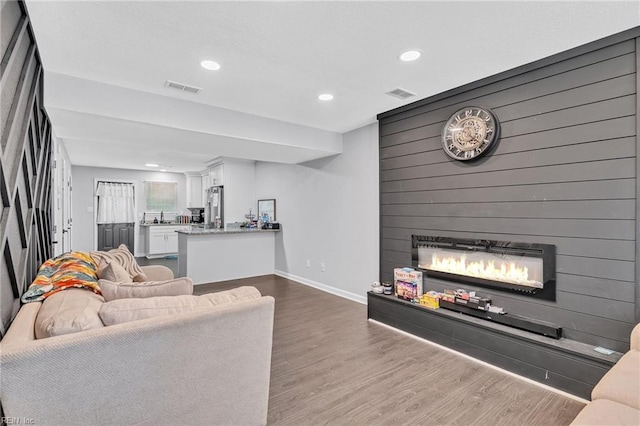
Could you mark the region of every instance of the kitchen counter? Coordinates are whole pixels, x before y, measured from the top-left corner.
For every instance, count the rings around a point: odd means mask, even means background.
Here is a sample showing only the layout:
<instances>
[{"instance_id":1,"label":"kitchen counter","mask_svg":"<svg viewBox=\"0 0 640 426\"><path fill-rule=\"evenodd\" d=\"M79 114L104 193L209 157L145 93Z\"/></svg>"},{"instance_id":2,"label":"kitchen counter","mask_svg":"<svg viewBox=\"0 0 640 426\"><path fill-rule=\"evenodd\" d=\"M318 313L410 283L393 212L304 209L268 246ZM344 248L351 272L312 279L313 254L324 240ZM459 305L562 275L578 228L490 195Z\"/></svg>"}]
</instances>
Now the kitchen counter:
<instances>
[{"instance_id":1,"label":"kitchen counter","mask_svg":"<svg viewBox=\"0 0 640 426\"><path fill-rule=\"evenodd\" d=\"M276 236L280 235L279 230L234 228L220 229L197 227L190 227L190 229L175 231L178 238L178 276L191 278L195 284L210 283L270 274L274 274L275 266L275 252Z\"/></svg>"},{"instance_id":2,"label":"kitchen counter","mask_svg":"<svg viewBox=\"0 0 640 426\"><path fill-rule=\"evenodd\" d=\"M232 229L228 228L220 229L210 228L196 227L192 227L188 230L178 230L177 232L179 233L191 235L228 234L249 234L265 232L279 232L281 229L260 229L234 228Z\"/></svg>"},{"instance_id":3,"label":"kitchen counter","mask_svg":"<svg viewBox=\"0 0 640 426\"><path fill-rule=\"evenodd\" d=\"M187 223L178 223L172 222L170 223L141 223L140 226L143 227L162 226L190 226L193 224Z\"/></svg>"}]
</instances>

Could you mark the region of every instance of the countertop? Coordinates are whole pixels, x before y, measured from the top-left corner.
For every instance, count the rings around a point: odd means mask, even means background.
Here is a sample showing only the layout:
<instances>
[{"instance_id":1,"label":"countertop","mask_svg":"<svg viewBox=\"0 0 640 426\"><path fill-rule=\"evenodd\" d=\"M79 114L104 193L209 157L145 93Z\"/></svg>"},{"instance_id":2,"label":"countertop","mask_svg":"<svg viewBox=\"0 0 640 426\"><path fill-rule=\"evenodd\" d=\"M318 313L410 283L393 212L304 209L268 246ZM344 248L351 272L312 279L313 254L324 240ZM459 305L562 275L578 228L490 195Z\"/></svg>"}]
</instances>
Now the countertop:
<instances>
[{"instance_id":1,"label":"countertop","mask_svg":"<svg viewBox=\"0 0 640 426\"><path fill-rule=\"evenodd\" d=\"M223 234L229 234L242 233L247 234L252 233L275 232L279 232L281 229L245 229L247 228L220 229L197 227L193 227L189 230L181 230L175 231L182 234L193 235Z\"/></svg>"},{"instance_id":2,"label":"countertop","mask_svg":"<svg viewBox=\"0 0 640 426\"><path fill-rule=\"evenodd\" d=\"M139 225L142 227L161 226L190 226L193 224L187 223L144 223Z\"/></svg>"}]
</instances>

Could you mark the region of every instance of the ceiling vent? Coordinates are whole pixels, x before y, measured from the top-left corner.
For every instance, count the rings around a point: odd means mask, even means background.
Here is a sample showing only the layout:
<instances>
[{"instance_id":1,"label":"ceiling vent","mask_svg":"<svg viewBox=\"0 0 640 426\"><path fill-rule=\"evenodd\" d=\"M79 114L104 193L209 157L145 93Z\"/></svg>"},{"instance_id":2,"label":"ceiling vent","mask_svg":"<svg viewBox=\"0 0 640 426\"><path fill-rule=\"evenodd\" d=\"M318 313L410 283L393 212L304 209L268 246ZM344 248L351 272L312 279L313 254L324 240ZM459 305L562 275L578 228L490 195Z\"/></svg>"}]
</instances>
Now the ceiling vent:
<instances>
[{"instance_id":1,"label":"ceiling vent","mask_svg":"<svg viewBox=\"0 0 640 426\"><path fill-rule=\"evenodd\" d=\"M386 94L402 99L406 99L413 96L416 96L416 94L401 88L397 88L389 92L386 92Z\"/></svg>"},{"instance_id":2,"label":"ceiling vent","mask_svg":"<svg viewBox=\"0 0 640 426\"><path fill-rule=\"evenodd\" d=\"M186 92L196 94L198 93L203 89L198 87L192 86L185 84L176 82L174 81L168 80L165 82L165 86L171 88L177 89Z\"/></svg>"}]
</instances>

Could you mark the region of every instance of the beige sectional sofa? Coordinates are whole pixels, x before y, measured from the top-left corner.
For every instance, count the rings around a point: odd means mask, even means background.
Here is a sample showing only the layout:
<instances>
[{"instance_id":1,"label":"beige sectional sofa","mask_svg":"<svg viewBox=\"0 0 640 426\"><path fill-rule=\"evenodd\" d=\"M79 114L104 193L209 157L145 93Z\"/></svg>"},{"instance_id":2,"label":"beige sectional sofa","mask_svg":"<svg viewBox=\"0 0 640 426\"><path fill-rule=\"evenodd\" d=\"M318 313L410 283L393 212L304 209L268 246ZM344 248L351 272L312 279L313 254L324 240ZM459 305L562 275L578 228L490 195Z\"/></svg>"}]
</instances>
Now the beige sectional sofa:
<instances>
[{"instance_id":1,"label":"beige sectional sofa","mask_svg":"<svg viewBox=\"0 0 640 426\"><path fill-rule=\"evenodd\" d=\"M121 425L204 424L245 425L266 424L269 389L274 307L274 298L260 295L257 289L245 287L205 296L169 296L149 298L166 301L170 298L207 298L207 304L169 314L37 339L34 332L38 311L49 301L28 303L23 306L0 344L1 400L4 416L39 425ZM162 268L146 267L144 272L151 279L164 279L168 277ZM102 297L84 289L69 289L57 294L77 292L82 296ZM138 303L133 298L126 303Z\"/></svg>"},{"instance_id":2,"label":"beige sectional sofa","mask_svg":"<svg viewBox=\"0 0 640 426\"><path fill-rule=\"evenodd\" d=\"M630 349L598 383L592 392L592 401L583 409L571 424L575 426L598 425L612 425L635 426L640 425L640 324L637 324L631 334Z\"/></svg>"}]
</instances>

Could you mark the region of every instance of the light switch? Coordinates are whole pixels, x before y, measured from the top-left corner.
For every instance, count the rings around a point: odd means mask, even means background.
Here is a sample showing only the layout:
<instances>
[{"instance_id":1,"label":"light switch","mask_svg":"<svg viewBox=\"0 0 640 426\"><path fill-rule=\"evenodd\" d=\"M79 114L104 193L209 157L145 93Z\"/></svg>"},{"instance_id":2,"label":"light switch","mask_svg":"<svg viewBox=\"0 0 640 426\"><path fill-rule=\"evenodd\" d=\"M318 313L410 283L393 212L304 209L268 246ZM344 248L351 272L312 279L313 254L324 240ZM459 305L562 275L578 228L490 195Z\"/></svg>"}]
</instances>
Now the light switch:
<instances>
[{"instance_id":1,"label":"light switch","mask_svg":"<svg viewBox=\"0 0 640 426\"><path fill-rule=\"evenodd\" d=\"M87 208L87 212L93 212L93 206L88 206Z\"/></svg>"}]
</instances>

